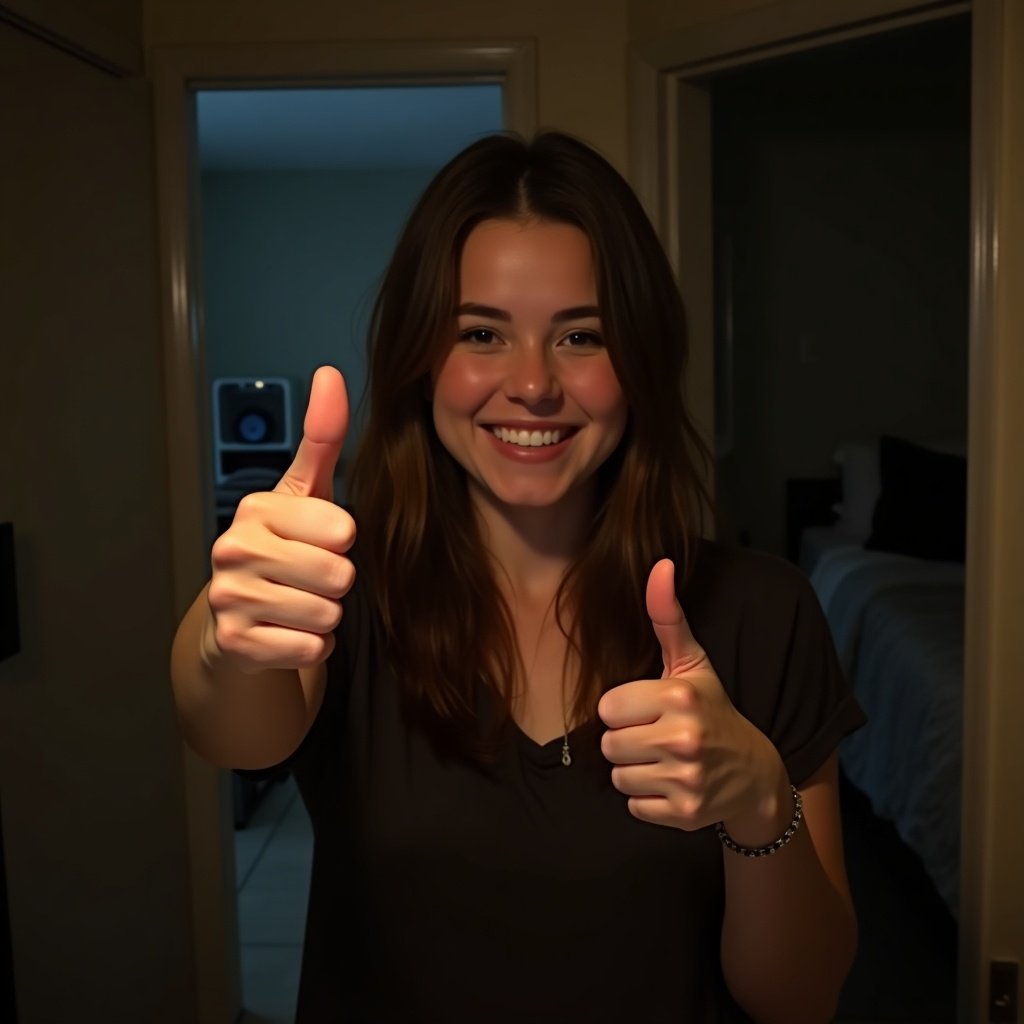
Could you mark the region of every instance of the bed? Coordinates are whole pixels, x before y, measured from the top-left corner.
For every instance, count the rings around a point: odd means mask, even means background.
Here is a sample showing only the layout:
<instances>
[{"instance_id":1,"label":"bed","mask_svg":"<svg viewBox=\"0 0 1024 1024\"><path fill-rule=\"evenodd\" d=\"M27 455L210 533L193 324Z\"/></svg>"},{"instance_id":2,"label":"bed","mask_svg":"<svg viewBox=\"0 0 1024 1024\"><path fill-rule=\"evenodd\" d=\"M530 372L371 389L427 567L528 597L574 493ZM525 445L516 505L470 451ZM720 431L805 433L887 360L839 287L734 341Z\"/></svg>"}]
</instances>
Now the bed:
<instances>
[{"instance_id":1,"label":"bed","mask_svg":"<svg viewBox=\"0 0 1024 1024\"><path fill-rule=\"evenodd\" d=\"M920 450L952 460L944 465L956 478L943 484L918 478L905 461L907 442L897 439L898 458L892 457L892 439L881 438L878 445L859 446L856 456L866 458L869 465L859 481L850 463L843 468L843 501L834 525L808 527L801 532L799 558L822 604L844 669L869 722L840 745L840 765L848 779L868 797L876 814L892 822L905 843L915 852L953 917L958 917L964 596L963 527L959 486L966 487L966 461L954 453ZM894 490L912 491L911 502L924 507L896 508ZM855 459L849 445L838 453L841 466ZM922 513L932 518L926 530L920 527ZM871 459L880 459L880 469L870 473ZM853 493L867 479L867 495ZM909 542L900 534L904 526L913 536ZM952 514L935 510L953 504Z\"/></svg>"}]
</instances>

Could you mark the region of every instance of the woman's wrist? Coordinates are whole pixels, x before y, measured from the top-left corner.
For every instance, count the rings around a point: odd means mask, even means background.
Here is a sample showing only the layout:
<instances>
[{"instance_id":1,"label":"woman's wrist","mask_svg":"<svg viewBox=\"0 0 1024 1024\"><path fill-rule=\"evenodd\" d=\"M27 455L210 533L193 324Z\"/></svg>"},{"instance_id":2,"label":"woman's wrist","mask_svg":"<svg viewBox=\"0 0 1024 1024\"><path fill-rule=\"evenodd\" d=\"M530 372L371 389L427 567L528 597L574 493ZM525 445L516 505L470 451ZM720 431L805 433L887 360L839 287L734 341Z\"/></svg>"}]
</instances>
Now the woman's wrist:
<instances>
[{"instance_id":1,"label":"woman's wrist","mask_svg":"<svg viewBox=\"0 0 1024 1024\"><path fill-rule=\"evenodd\" d=\"M753 774L753 796L746 809L729 816L722 823L729 837L738 845L749 848L759 848L773 843L788 829L794 818L794 795L789 778L780 756L765 737L763 742L768 749Z\"/></svg>"},{"instance_id":2,"label":"woman's wrist","mask_svg":"<svg viewBox=\"0 0 1024 1024\"><path fill-rule=\"evenodd\" d=\"M722 822L716 823L715 827L716 833L723 846L737 854L750 858L760 858L776 853L789 843L801 826L803 818L802 797L794 785L790 789L793 800L793 816L785 830L771 842L757 846L746 846L736 842L728 832Z\"/></svg>"}]
</instances>

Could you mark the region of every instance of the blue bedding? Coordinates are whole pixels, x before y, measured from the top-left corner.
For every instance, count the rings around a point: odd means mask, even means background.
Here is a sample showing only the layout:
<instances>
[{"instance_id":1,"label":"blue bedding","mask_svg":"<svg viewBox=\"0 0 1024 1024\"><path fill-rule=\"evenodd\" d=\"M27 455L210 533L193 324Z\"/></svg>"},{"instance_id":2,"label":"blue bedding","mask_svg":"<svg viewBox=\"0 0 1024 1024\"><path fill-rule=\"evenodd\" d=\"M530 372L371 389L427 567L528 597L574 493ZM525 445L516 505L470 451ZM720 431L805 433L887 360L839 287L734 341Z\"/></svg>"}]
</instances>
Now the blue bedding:
<instances>
[{"instance_id":1,"label":"blue bedding","mask_svg":"<svg viewBox=\"0 0 1024 1024\"><path fill-rule=\"evenodd\" d=\"M821 552L809 574L830 625L841 661L869 723L841 743L840 761L846 776L870 799L876 814L893 822L901 837L920 857L929 877L955 917L958 913L964 610L964 565L930 561L865 550L846 541Z\"/></svg>"}]
</instances>

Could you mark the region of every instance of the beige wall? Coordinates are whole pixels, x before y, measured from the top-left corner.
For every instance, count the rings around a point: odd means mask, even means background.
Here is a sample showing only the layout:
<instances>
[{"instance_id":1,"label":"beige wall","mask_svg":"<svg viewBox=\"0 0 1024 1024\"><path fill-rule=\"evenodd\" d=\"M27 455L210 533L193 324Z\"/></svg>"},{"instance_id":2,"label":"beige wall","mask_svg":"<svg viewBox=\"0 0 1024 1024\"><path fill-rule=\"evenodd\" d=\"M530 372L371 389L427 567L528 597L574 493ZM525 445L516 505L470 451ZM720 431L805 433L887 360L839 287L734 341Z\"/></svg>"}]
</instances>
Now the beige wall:
<instances>
[{"instance_id":1,"label":"beige wall","mask_svg":"<svg viewBox=\"0 0 1024 1024\"><path fill-rule=\"evenodd\" d=\"M669 31L701 25L760 8L770 7L774 0L629 0L629 34L631 40L642 40Z\"/></svg>"},{"instance_id":2,"label":"beige wall","mask_svg":"<svg viewBox=\"0 0 1024 1024\"><path fill-rule=\"evenodd\" d=\"M215 4L200 0L145 0L145 39L148 47L174 44L375 40L387 39L416 40L536 39L538 50L539 125L575 132L607 155L620 169L626 168L626 0L524 0L513 4L503 0L455 0L440 5L418 0L388 0L366 4L337 3L333 0L296 0L286 5L273 0L228 0Z\"/></svg>"},{"instance_id":3,"label":"beige wall","mask_svg":"<svg viewBox=\"0 0 1024 1024\"><path fill-rule=\"evenodd\" d=\"M0 94L19 98L0 107L5 160L0 161L0 265L4 318L0 348L0 518L15 524L22 652L0 664L0 781L16 987L21 1024L81 1021L183 1023L193 1018L191 924L188 913L181 758L166 670L173 626L157 292L150 90L145 81L115 78L5 24L0 24Z\"/></svg>"},{"instance_id":4,"label":"beige wall","mask_svg":"<svg viewBox=\"0 0 1024 1024\"><path fill-rule=\"evenodd\" d=\"M98 25L136 44L140 44L142 40L142 27L143 23L142 0L65 0L72 3L76 9Z\"/></svg>"},{"instance_id":5,"label":"beige wall","mask_svg":"<svg viewBox=\"0 0 1024 1024\"><path fill-rule=\"evenodd\" d=\"M827 4L819 0L628 0L629 36L631 41L642 42L659 39L675 31L710 28L719 31L725 22L745 16L751 20L776 29L786 23L805 25L808 21L830 24L842 21L846 17L848 21L870 20L871 16L885 16L895 8L913 6L900 0L828 0Z\"/></svg>"}]
</instances>

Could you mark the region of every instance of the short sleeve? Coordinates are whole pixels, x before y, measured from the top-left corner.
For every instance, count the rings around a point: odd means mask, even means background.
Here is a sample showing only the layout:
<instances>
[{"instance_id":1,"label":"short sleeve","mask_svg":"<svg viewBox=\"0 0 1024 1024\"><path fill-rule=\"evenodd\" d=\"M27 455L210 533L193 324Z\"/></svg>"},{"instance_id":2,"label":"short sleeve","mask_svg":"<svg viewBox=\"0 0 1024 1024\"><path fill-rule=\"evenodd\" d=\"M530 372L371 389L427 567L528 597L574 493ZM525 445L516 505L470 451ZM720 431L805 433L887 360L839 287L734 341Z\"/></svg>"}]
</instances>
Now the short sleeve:
<instances>
[{"instance_id":1,"label":"short sleeve","mask_svg":"<svg viewBox=\"0 0 1024 1024\"><path fill-rule=\"evenodd\" d=\"M807 779L837 747L841 739L865 723L865 716L851 691L838 659L829 629L816 594L808 583L801 581L794 602L790 635L780 670L775 710L766 730L783 759L792 782L798 785Z\"/></svg>"},{"instance_id":2,"label":"short sleeve","mask_svg":"<svg viewBox=\"0 0 1024 1024\"><path fill-rule=\"evenodd\" d=\"M707 652L726 691L739 711L771 740L783 760L792 783L800 785L823 764L845 736L859 728L866 720L840 665L829 629L816 594L802 570L782 559L764 553L704 543L683 603L695 636Z\"/></svg>"}]
</instances>

